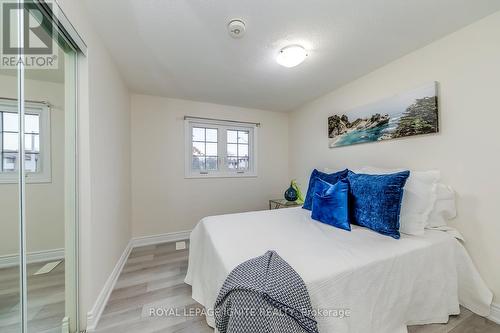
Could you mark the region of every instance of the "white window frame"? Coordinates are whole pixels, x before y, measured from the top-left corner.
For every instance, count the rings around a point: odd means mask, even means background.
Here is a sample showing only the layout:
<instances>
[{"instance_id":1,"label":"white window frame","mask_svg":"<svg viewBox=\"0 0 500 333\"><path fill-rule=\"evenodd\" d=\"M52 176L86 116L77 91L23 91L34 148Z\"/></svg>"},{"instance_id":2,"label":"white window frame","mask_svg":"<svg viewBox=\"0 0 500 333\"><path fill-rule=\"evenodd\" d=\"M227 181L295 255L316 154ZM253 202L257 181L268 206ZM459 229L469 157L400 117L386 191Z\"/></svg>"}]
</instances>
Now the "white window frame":
<instances>
[{"instance_id":1,"label":"white window frame","mask_svg":"<svg viewBox=\"0 0 500 333\"><path fill-rule=\"evenodd\" d=\"M49 183L52 181L51 176L51 143L50 120L50 109L47 104L43 103L29 102L25 102L25 114L31 114L38 115L40 120L39 134L40 146L40 150L39 154L40 158L39 163L40 163L38 172L26 172L26 183ZM19 172L4 172L0 171L0 184L10 184L19 182ZM11 100L0 99L0 111L14 113L18 113L18 108L17 101ZM0 135L0 148L3 148L3 136ZM2 128L3 124L0 123L0 133L2 132Z\"/></svg>"},{"instance_id":2,"label":"white window frame","mask_svg":"<svg viewBox=\"0 0 500 333\"><path fill-rule=\"evenodd\" d=\"M257 136L258 128L256 124L233 122L233 121L185 119L185 178L220 178L257 177ZM217 150L218 158L218 170L206 170L202 172L196 171L192 169L193 158L192 147L193 143L192 136L192 131L193 127L212 128L218 128L218 134ZM249 131L248 145L249 165L248 170L232 170L227 167L227 130Z\"/></svg>"}]
</instances>

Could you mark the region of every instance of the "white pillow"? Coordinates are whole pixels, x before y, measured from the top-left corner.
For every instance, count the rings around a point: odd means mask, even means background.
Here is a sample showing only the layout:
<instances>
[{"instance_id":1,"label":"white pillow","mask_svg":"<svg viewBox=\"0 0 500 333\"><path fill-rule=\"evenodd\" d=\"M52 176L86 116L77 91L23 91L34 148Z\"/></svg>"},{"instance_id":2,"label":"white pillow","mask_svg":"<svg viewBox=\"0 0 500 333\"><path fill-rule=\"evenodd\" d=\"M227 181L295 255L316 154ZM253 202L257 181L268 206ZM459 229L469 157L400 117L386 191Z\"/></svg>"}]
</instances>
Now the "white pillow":
<instances>
[{"instance_id":1,"label":"white pillow","mask_svg":"<svg viewBox=\"0 0 500 333\"><path fill-rule=\"evenodd\" d=\"M437 183L440 177L440 172L435 170L427 171L414 171L410 170L410 175L405 185L400 217L400 232L412 235L422 235L428 223L429 216L435 205L437 194ZM399 172L407 169L384 169L372 167L364 167L356 171L352 170L356 173L373 174L386 174Z\"/></svg>"},{"instance_id":2,"label":"white pillow","mask_svg":"<svg viewBox=\"0 0 500 333\"><path fill-rule=\"evenodd\" d=\"M437 198L433 208L429 216L427 227L435 228L438 227L442 227L447 225L447 220L450 220L456 217L457 211L456 213L455 193L453 189L449 186L439 183L438 183L436 192Z\"/></svg>"}]
</instances>

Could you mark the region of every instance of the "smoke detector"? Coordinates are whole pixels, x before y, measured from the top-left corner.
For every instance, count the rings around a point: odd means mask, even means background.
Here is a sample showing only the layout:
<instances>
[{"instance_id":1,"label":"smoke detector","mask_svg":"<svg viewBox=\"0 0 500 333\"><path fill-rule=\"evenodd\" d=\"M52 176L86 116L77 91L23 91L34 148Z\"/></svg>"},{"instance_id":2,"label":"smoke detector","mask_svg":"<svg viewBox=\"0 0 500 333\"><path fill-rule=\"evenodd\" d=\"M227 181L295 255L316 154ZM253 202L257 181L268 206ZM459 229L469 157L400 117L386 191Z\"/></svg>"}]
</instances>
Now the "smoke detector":
<instances>
[{"instance_id":1,"label":"smoke detector","mask_svg":"<svg viewBox=\"0 0 500 333\"><path fill-rule=\"evenodd\" d=\"M245 33L246 27L245 28L245 23L240 19L234 19L229 22L227 26L228 28L228 32L231 37L237 39L242 38Z\"/></svg>"}]
</instances>

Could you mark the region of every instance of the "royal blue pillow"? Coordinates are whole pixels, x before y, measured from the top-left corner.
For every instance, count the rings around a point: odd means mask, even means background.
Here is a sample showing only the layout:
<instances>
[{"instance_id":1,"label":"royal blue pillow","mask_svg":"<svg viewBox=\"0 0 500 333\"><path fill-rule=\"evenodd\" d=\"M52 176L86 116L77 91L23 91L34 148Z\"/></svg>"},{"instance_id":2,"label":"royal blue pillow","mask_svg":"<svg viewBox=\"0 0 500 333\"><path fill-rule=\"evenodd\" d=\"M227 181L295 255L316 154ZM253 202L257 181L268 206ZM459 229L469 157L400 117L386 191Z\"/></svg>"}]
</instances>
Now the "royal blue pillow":
<instances>
[{"instance_id":1,"label":"royal blue pillow","mask_svg":"<svg viewBox=\"0 0 500 333\"><path fill-rule=\"evenodd\" d=\"M314 168L310 176L308 188L305 200L304 201L303 208L308 210L312 210L312 202L314 194L314 189L315 181L317 178L327 182L331 184L335 184L339 179L347 177L348 171L347 169L335 173L329 174L321 172Z\"/></svg>"},{"instance_id":2,"label":"royal blue pillow","mask_svg":"<svg viewBox=\"0 0 500 333\"><path fill-rule=\"evenodd\" d=\"M312 212L311 216L313 219L335 227L350 231L349 209L348 205L349 201L349 182L344 178L332 185L320 179L316 179L315 183L314 194L312 202Z\"/></svg>"},{"instance_id":3,"label":"royal blue pillow","mask_svg":"<svg viewBox=\"0 0 500 333\"><path fill-rule=\"evenodd\" d=\"M351 223L366 227L384 235L390 236L396 239L400 239L399 226L400 213L403 194L403 188L410 173L409 171L405 171L392 174L378 175L357 174L349 170L347 178L350 186L350 211Z\"/></svg>"}]
</instances>

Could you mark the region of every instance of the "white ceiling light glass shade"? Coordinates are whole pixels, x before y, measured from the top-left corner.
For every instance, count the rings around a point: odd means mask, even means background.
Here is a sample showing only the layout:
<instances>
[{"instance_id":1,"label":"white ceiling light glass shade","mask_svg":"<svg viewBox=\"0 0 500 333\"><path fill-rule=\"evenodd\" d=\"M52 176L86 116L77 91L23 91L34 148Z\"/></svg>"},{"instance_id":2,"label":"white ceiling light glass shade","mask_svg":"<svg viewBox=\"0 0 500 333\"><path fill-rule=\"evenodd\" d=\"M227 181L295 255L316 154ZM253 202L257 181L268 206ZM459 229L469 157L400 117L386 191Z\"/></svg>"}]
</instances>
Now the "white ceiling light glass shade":
<instances>
[{"instance_id":1,"label":"white ceiling light glass shade","mask_svg":"<svg viewBox=\"0 0 500 333\"><path fill-rule=\"evenodd\" d=\"M285 67L289 68L294 67L298 65L304 61L308 54L304 47L297 45L290 45L280 50L280 51L276 59L279 64Z\"/></svg>"}]
</instances>

